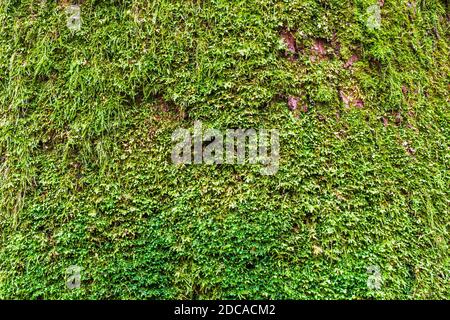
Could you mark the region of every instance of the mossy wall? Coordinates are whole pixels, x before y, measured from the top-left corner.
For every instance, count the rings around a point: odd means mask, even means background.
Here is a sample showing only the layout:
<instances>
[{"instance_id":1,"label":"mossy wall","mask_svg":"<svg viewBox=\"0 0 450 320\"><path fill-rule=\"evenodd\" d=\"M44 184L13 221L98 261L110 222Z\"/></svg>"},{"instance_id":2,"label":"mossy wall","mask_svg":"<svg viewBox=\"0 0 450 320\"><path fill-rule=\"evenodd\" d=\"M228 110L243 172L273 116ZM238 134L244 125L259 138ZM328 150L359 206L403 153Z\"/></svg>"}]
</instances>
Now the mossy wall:
<instances>
[{"instance_id":1,"label":"mossy wall","mask_svg":"<svg viewBox=\"0 0 450 320\"><path fill-rule=\"evenodd\" d=\"M40 299L166 299L170 298L203 299L319 299L412 299L449 298L449 107L450 101L449 6L447 1L380 0L381 25L371 29L367 10L376 0L246 0L176 0L80 1L82 23L80 31L69 30L65 10L70 1L1 0L0 5L0 298ZM171 133L178 128L191 128L196 119L209 128L272 128L280 130L281 159L278 174L264 177L256 165L173 165ZM66 289L65 270L73 264L81 267L81 289ZM378 266L382 280L380 290L369 289L367 268ZM289 97L299 105L288 107Z\"/></svg>"}]
</instances>

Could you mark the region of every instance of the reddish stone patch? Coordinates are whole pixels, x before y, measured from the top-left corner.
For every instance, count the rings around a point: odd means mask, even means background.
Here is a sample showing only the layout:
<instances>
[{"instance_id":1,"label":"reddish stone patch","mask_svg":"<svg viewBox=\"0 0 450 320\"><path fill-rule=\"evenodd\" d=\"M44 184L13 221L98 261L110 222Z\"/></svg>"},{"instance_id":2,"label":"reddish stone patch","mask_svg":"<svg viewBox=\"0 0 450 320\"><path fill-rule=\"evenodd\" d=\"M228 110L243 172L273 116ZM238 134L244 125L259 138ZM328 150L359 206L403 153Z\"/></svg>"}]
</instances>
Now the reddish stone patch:
<instances>
[{"instance_id":1,"label":"reddish stone patch","mask_svg":"<svg viewBox=\"0 0 450 320\"><path fill-rule=\"evenodd\" d=\"M288 52L294 54L298 51L297 50L296 40L292 32L286 29L283 29L281 32L281 36L283 40L283 41L286 45Z\"/></svg>"},{"instance_id":2,"label":"reddish stone patch","mask_svg":"<svg viewBox=\"0 0 450 320\"><path fill-rule=\"evenodd\" d=\"M288 96L288 106L291 111L296 110L298 106L299 98L290 96L289 98Z\"/></svg>"},{"instance_id":3,"label":"reddish stone patch","mask_svg":"<svg viewBox=\"0 0 450 320\"><path fill-rule=\"evenodd\" d=\"M356 54L352 55L344 65L343 67L346 69L350 68L353 64L359 60L359 58Z\"/></svg>"},{"instance_id":4,"label":"reddish stone patch","mask_svg":"<svg viewBox=\"0 0 450 320\"><path fill-rule=\"evenodd\" d=\"M327 44L325 40L321 39L316 39L313 44L311 48L311 51L310 60L314 62L315 61L320 61L325 59L326 57L326 46Z\"/></svg>"}]
</instances>

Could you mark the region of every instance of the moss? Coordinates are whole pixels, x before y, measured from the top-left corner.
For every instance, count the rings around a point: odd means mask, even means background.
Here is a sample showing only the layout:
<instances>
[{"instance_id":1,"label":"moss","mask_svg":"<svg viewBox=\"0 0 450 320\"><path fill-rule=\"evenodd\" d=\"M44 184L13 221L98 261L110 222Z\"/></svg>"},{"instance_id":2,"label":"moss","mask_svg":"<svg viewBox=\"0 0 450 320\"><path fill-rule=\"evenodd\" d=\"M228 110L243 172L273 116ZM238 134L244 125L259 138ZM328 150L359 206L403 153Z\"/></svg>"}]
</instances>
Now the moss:
<instances>
[{"instance_id":1,"label":"moss","mask_svg":"<svg viewBox=\"0 0 450 320\"><path fill-rule=\"evenodd\" d=\"M448 299L449 99L449 39L448 8L443 1L386 1L381 9L381 27L373 30L367 26L367 9L373 1L267 1L102 1L86 0L81 4L82 28L77 33L66 28L65 2L4 0L0 5L0 248L0 298L91 299L207 298L352 299ZM170 161L172 131L180 127L191 127L195 119L212 128L277 128L281 135L281 166L276 176L262 176L257 165L175 166ZM65 269L72 265L82 266L81 289L69 291L65 286ZM379 292L367 288L369 266L379 266L383 281ZM288 53L280 33L291 32L297 52ZM287 105L288 96L296 96L304 107L291 111ZM352 55L358 58L345 67Z\"/></svg>"}]
</instances>

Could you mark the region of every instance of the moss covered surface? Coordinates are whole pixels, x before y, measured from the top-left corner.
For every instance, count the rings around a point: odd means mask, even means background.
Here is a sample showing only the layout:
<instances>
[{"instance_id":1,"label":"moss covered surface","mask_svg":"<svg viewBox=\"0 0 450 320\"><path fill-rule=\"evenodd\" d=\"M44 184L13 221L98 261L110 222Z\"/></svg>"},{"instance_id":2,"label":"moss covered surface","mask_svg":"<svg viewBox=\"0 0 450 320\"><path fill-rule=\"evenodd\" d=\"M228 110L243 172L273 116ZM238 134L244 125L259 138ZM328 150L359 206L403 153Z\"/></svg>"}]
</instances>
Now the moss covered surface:
<instances>
[{"instance_id":1,"label":"moss covered surface","mask_svg":"<svg viewBox=\"0 0 450 320\"><path fill-rule=\"evenodd\" d=\"M82 28L77 32L67 29L66 1L1 0L0 5L0 298L60 299L248 298L307 299L409 299L450 298L449 291L449 57L449 9L446 1L381 0L381 27L369 28L367 8L376 2L367 0L292 0L202 1L176 0L82 1ZM280 131L281 156L278 174L264 177L256 165L173 165L170 158L172 132L179 127L190 128L197 119L209 128L275 128ZM80 290L68 290L65 283L65 269L73 264L82 267ZM378 265L382 278L380 291L367 288L367 267ZM298 108L288 108L289 96L298 100Z\"/></svg>"}]
</instances>

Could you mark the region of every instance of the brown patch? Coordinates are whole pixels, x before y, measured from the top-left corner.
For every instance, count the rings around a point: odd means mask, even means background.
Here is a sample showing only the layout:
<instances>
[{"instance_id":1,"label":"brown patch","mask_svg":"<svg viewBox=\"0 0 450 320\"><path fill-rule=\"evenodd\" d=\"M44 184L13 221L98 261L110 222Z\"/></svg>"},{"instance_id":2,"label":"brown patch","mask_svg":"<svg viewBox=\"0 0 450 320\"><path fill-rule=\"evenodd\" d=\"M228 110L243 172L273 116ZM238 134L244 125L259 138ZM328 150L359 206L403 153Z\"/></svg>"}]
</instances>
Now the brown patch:
<instances>
[{"instance_id":1,"label":"brown patch","mask_svg":"<svg viewBox=\"0 0 450 320\"><path fill-rule=\"evenodd\" d=\"M441 37L436 27L434 27L433 30L433 32L437 39L440 39Z\"/></svg>"},{"instance_id":2,"label":"brown patch","mask_svg":"<svg viewBox=\"0 0 450 320\"><path fill-rule=\"evenodd\" d=\"M407 95L408 91L408 88L404 85L402 85L402 91L403 95Z\"/></svg>"},{"instance_id":3,"label":"brown patch","mask_svg":"<svg viewBox=\"0 0 450 320\"><path fill-rule=\"evenodd\" d=\"M326 59L327 55L326 46L327 46L327 42L323 39L316 39L313 44L311 48L311 52L310 59L312 62L319 61Z\"/></svg>"},{"instance_id":4,"label":"brown patch","mask_svg":"<svg viewBox=\"0 0 450 320\"><path fill-rule=\"evenodd\" d=\"M180 107L176 105L172 102L164 99L162 96L156 96L158 103L151 106L154 111L153 118L158 121L165 120L171 120L180 121L184 119L187 119L189 115Z\"/></svg>"},{"instance_id":5,"label":"brown patch","mask_svg":"<svg viewBox=\"0 0 450 320\"><path fill-rule=\"evenodd\" d=\"M343 66L346 69L350 68L353 64L359 60L359 57L355 54L351 56Z\"/></svg>"},{"instance_id":6,"label":"brown patch","mask_svg":"<svg viewBox=\"0 0 450 320\"><path fill-rule=\"evenodd\" d=\"M378 5L381 7L383 7L385 2L385 0L378 0Z\"/></svg>"},{"instance_id":7,"label":"brown patch","mask_svg":"<svg viewBox=\"0 0 450 320\"><path fill-rule=\"evenodd\" d=\"M291 60L297 58L296 54L298 49L297 47L296 40L293 34L293 31L290 31L285 28L283 28L280 34L287 48L286 52L284 54L285 57L289 57Z\"/></svg>"},{"instance_id":8,"label":"brown patch","mask_svg":"<svg viewBox=\"0 0 450 320\"><path fill-rule=\"evenodd\" d=\"M371 67L377 70L378 73L381 74L382 68L381 62L379 60L371 58L369 58L369 62Z\"/></svg>"},{"instance_id":9,"label":"brown patch","mask_svg":"<svg viewBox=\"0 0 450 320\"><path fill-rule=\"evenodd\" d=\"M403 119L403 118L400 112L396 112L395 115L395 122L397 126L398 124L398 126L402 123Z\"/></svg>"},{"instance_id":10,"label":"brown patch","mask_svg":"<svg viewBox=\"0 0 450 320\"><path fill-rule=\"evenodd\" d=\"M354 103L355 107L359 108L363 108L364 107L364 103L363 100L359 99L356 99Z\"/></svg>"},{"instance_id":11,"label":"brown patch","mask_svg":"<svg viewBox=\"0 0 450 320\"><path fill-rule=\"evenodd\" d=\"M388 125L388 119L386 117L382 117L381 120L383 124L384 127L387 127Z\"/></svg>"}]
</instances>

